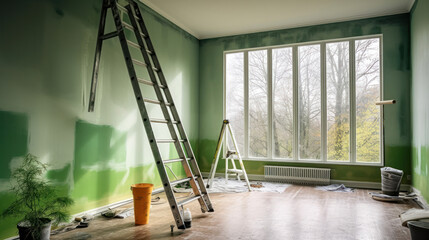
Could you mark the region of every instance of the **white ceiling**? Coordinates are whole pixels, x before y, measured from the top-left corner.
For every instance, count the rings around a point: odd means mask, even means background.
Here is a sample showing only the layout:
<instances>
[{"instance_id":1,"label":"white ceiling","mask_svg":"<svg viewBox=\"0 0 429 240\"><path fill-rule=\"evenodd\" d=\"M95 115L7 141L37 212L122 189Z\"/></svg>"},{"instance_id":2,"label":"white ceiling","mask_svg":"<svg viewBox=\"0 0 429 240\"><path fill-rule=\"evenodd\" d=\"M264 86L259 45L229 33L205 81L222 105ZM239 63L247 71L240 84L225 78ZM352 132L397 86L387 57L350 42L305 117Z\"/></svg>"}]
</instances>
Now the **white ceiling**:
<instances>
[{"instance_id":1,"label":"white ceiling","mask_svg":"<svg viewBox=\"0 0 429 240\"><path fill-rule=\"evenodd\" d=\"M320 24L382 16L409 12L415 0L140 0L144 3L171 21L197 38L202 39L273 30L283 29Z\"/></svg>"}]
</instances>

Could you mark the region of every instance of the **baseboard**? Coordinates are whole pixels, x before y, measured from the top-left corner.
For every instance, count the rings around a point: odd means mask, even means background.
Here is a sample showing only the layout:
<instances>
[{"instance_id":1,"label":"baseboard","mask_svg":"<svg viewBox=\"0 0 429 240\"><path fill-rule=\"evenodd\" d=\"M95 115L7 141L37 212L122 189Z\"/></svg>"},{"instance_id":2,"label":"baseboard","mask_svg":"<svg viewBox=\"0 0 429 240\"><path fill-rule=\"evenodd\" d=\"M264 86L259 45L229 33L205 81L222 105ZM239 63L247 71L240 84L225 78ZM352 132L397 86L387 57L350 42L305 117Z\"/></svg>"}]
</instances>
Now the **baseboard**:
<instances>
[{"instance_id":1,"label":"baseboard","mask_svg":"<svg viewBox=\"0 0 429 240\"><path fill-rule=\"evenodd\" d=\"M422 195L420 191L420 190L417 189L413 187L411 187L412 191L412 192L417 193L415 194L419 197L414 201L422 208L425 209L429 209L429 206L427 202L423 196Z\"/></svg>"},{"instance_id":2,"label":"baseboard","mask_svg":"<svg viewBox=\"0 0 429 240\"><path fill-rule=\"evenodd\" d=\"M377 182L354 181L344 180L339 180L331 179L330 182L332 184L343 184L348 187L356 188L369 189L373 189L380 190L381 188L381 183ZM254 174L248 174L248 176L249 180L258 181L265 181L265 179L264 175ZM400 190L410 192L411 190L411 186L407 184L401 184ZM223 177L226 175L223 173L215 173L215 177ZM207 178L209 174L208 172L202 172L203 178Z\"/></svg>"},{"instance_id":3,"label":"baseboard","mask_svg":"<svg viewBox=\"0 0 429 240\"><path fill-rule=\"evenodd\" d=\"M133 200L134 199L131 198L127 199L113 203L107 205L92 209L72 215L72 220L73 220L77 217L81 217L86 215L89 216L94 216L101 213L106 211L112 208L116 208L133 202Z\"/></svg>"}]
</instances>

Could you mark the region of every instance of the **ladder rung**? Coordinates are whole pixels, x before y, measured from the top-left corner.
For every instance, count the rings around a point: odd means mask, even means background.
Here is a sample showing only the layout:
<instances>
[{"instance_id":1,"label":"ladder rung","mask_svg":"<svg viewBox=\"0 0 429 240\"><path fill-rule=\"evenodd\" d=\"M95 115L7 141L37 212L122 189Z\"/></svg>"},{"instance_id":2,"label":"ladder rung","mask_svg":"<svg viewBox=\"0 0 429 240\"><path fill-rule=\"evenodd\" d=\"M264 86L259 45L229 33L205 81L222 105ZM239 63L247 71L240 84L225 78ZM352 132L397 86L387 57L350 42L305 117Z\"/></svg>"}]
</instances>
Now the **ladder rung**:
<instances>
[{"instance_id":1,"label":"ladder rung","mask_svg":"<svg viewBox=\"0 0 429 240\"><path fill-rule=\"evenodd\" d=\"M165 123L165 124L169 122L169 121L165 119L161 119L151 118L150 121L154 123ZM174 124L176 124L179 122L175 121L170 121Z\"/></svg>"},{"instance_id":2,"label":"ladder rung","mask_svg":"<svg viewBox=\"0 0 429 240\"><path fill-rule=\"evenodd\" d=\"M139 78L137 78L138 82L140 82L140 83L152 86L154 85L153 82L143 79Z\"/></svg>"},{"instance_id":3,"label":"ladder rung","mask_svg":"<svg viewBox=\"0 0 429 240\"><path fill-rule=\"evenodd\" d=\"M159 139L155 141L158 143L173 143L177 141L173 139L172 139Z\"/></svg>"},{"instance_id":4,"label":"ladder rung","mask_svg":"<svg viewBox=\"0 0 429 240\"><path fill-rule=\"evenodd\" d=\"M126 13L128 13L128 10L123 6L117 3L116 2L117 7L122 11ZM139 20L140 18L136 16L134 16L135 18Z\"/></svg>"},{"instance_id":5,"label":"ladder rung","mask_svg":"<svg viewBox=\"0 0 429 240\"><path fill-rule=\"evenodd\" d=\"M160 139L156 140L157 142L158 143L173 143L177 141L181 142L185 142L187 140L182 140L168 139Z\"/></svg>"},{"instance_id":6,"label":"ladder rung","mask_svg":"<svg viewBox=\"0 0 429 240\"><path fill-rule=\"evenodd\" d=\"M137 65L144 66L142 67L147 67L147 64L141 61L134 59L132 59L133 63ZM155 71L159 71L160 70L154 67L151 68Z\"/></svg>"},{"instance_id":7,"label":"ladder rung","mask_svg":"<svg viewBox=\"0 0 429 240\"><path fill-rule=\"evenodd\" d=\"M118 32L116 31L106 34L103 35L99 37L103 40L104 40L112 38L118 36Z\"/></svg>"},{"instance_id":8,"label":"ladder rung","mask_svg":"<svg viewBox=\"0 0 429 240\"><path fill-rule=\"evenodd\" d=\"M161 103L160 101L147 98L143 98L144 102L156 104L161 104ZM171 106L171 104L169 103L165 103L166 106Z\"/></svg>"},{"instance_id":9,"label":"ladder rung","mask_svg":"<svg viewBox=\"0 0 429 240\"><path fill-rule=\"evenodd\" d=\"M235 173L240 174L244 173L243 172L242 170L236 169L228 169L227 171L228 173L232 173L237 174Z\"/></svg>"},{"instance_id":10,"label":"ladder rung","mask_svg":"<svg viewBox=\"0 0 429 240\"><path fill-rule=\"evenodd\" d=\"M158 188L152 191L152 195L155 195L163 192L166 190L162 187L160 188Z\"/></svg>"},{"instance_id":11,"label":"ladder rung","mask_svg":"<svg viewBox=\"0 0 429 240\"><path fill-rule=\"evenodd\" d=\"M183 161L185 159L179 158L175 159L171 159L165 160L162 162L165 164L167 164L175 162ZM191 158L186 158L186 160L191 160Z\"/></svg>"},{"instance_id":12,"label":"ladder rung","mask_svg":"<svg viewBox=\"0 0 429 240\"><path fill-rule=\"evenodd\" d=\"M172 186L176 186L174 185L180 184L185 182L189 182L192 178L188 177L189 178L186 178L170 182L171 187Z\"/></svg>"},{"instance_id":13,"label":"ladder rung","mask_svg":"<svg viewBox=\"0 0 429 240\"><path fill-rule=\"evenodd\" d=\"M117 5L118 9L124 12L128 13L128 10L123 6L117 3L116 2L116 7Z\"/></svg>"},{"instance_id":14,"label":"ladder rung","mask_svg":"<svg viewBox=\"0 0 429 240\"><path fill-rule=\"evenodd\" d=\"M138 44L133 42L129 40L127 40L127 43L131 46L136 48L139 49L141 48Z\"/></svg>"},{"instance_id":15,"label":"ladder rung","mask_svg":"<svg viewBox=\"0 0 429 240\"><path fill-rule=\"evenodd\" d=\"M185 179L179 180L171 182L170 181L171 186L172 186L176 185L180 183L189 181L192 178L187 178ZM160 188L154 189L151 194L154 195L164 192L166 190L162 187ZM199 177L195 176L194 175L194 179L196 179Z\"/></svg>"},{"instance_id":16,"label":"ladder rung","mask_svg":"<svg viewBox=\"0 0 429 240\"><path fill-rule=\"evenodd\" d=\"M134 27L129 24L125 22L122 22L123 26L128 29L132 31L134 31Z\"/></svg>"},{"instance_id":17,"label":"ladder rung","mask_svg":"<svg viewBox=\"0 0 429 240\"><path fill-rule=\"evenodd\" d=\"M177 205L180 207L181 206L189 203L202 197L200 196L195 196L191 197L177 203Z\"/></svg>"},{"instance_id":18,"label":"ladder rung","mask_svg":"<svg viewBox=\"0 0 429 240\"><path fill-rule=\"evenodd\" d=\"M139 78L137 78L137 79L140 83L152 86L154 85L153 82L143 79ZM160 88L164 89L167 87L163 85L158 85Z\"/></svg>"},{"instance_id":19,"label":"ladder rung","mask_svg":"<svg viewBox=\"0 0 429 240\"><path fill-rule=\"evenodd\" d=\"M133 31L134 31L134 27L129 24L125 22L122 22L122 24L125 28L130 30ZM139 34L143 37L145 38L146 36L142 33L139 31Z\"/></svg>"},{"instance_id":20,"label":"ladder rung","mask_svg":"<svg viewBox=\"0 0 429 240\"><path fill-rule=\"evenodd\" d=\"M135 59L132 59L133 63L137 65L139 65L145 67L147 66L146 63L140 61Z\"/></svg>"}]
</instances>

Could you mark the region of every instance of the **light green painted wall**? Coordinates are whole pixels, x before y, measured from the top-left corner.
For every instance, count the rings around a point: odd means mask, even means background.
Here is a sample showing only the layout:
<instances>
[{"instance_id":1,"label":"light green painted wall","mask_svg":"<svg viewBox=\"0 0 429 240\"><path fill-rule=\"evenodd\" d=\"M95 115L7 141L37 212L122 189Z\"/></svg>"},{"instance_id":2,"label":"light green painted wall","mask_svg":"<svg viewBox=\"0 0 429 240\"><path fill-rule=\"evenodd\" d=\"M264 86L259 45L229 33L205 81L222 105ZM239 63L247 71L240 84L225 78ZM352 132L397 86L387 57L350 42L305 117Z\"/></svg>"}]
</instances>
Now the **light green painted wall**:
<instances>
[{"instance_id":1,"label":"light green painted wall","mask_svg":"<svg viewBox=\"0 0 429 240\"><path fill-rule=\"evenodd\" d=\"M202 171L209 172L223 118L223 51L295 43L331 39L361 36L375 34L383 34L383 51L384 99L397 99L397 104L384 107L385 147L385 165L404 170L406 177L411 174L410 148L411 144L410 107L410 69L409 46L409 14L398 15L361 20L282 30L210 39L200 41L200 92L199 161ZM263 174L263 165L281 165L327 167L333 168L332 179L345 180L380 182L380 167L312 164L296 164L268 162L245 161L246 170L250 173L257 174ZM410 180L405 177L403 183L410 183ZM218 172L222 171L223 166L219 166Z\"/></svg>"},{"instance_id":2,"label":"light green painted wall","mask_svg":"<svg viewBox=\"0 0 429 240\"><path fill-rule=\"evenodd\" d=\"M429 26L429 0L417 0L411 13L411 50L412 72L412 87L411 91L412 101L412 128L413 132L412 147L412 176L413 186L419 190L429 203L429 104L428 106L429 96L428 92L429 88Z\"/></svg>"},{"instance_id":3,"label":"light green painted wall","mask_svg":"<svg viewBox=\"0 0 429 240\"><path fill-rule=\"evenodd\" d=\"M0 10L0 169L0 212L13 200L13 195L6 190L10 187L10 173L28 151L50 165L47 177L59 187L61 191L72 196L75 202L70 211L76 213L132 197L129 187L132 183L149 182L160 188L159 177L137 108L118 40L112 39L104 41L95 113L86 112L101 4L101 0L39 0L8 1ZM183 122L195 151L197 151L199 111L198 94L199 41L143 5L144 18ZM17 219L1 218L0 223L0 239L16 234ZM162 155L167 158L172 155L172 146L165 146L162 150ZM183 174L179 165L172 166L179 176ZM106 32L113 30L112 21L110 17ZM150 114L155 114L155 108L149 108Z\"/></svg>"}]
</instances>

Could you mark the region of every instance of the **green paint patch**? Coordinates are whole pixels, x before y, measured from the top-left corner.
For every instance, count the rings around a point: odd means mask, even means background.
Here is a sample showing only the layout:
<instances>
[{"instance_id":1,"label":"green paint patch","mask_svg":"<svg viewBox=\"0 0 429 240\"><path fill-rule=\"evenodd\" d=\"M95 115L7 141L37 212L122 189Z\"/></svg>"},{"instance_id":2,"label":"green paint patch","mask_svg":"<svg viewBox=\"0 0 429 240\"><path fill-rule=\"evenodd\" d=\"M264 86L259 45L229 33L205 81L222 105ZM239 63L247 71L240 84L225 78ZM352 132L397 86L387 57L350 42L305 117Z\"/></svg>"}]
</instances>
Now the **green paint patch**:
<instances>
[{"instance_id":1,"label":"green paint patch","mask_svg":"<svg viewBox=\"0 0 429 240\"><path fill-rule=\"evenodd\" d=\"M16 226L20 219L21 218L15 217L11 217L3 218L4 217L0 218L0 239L4 239L18 234L18 231ZM13 193L9 192L0 192L0 200L1 198L0 205L0 211L2 211L8 207L13 201L15 199L15 195Z\"/></svg>"},{"instance_id":2,"label":"green paint patch","mask_svg":"<svg viewBox=\"0 0 429 240\"><path fill-rule=\"evenodd\" d=\"M28 119L26 115L12 112L0 111L0 144L1 148L0 153L0 179L6 179L10 178L11 174L9 165L11 160L15 157L24 156L27 152L28 130Z\"/></svg>"},{"instance_id":3,"label":"green paint patch","mask_svg":"<svg viewBox=\"0 0 429 240\"><path fill-rule=\"evenodd\" d=\"M46 177L51 181L57 183L66 183L68 176L72 173L70 172L71 164L67 164L64 168L58 169L51 169L47 171Z\"/></svg>"}]
</instances>

